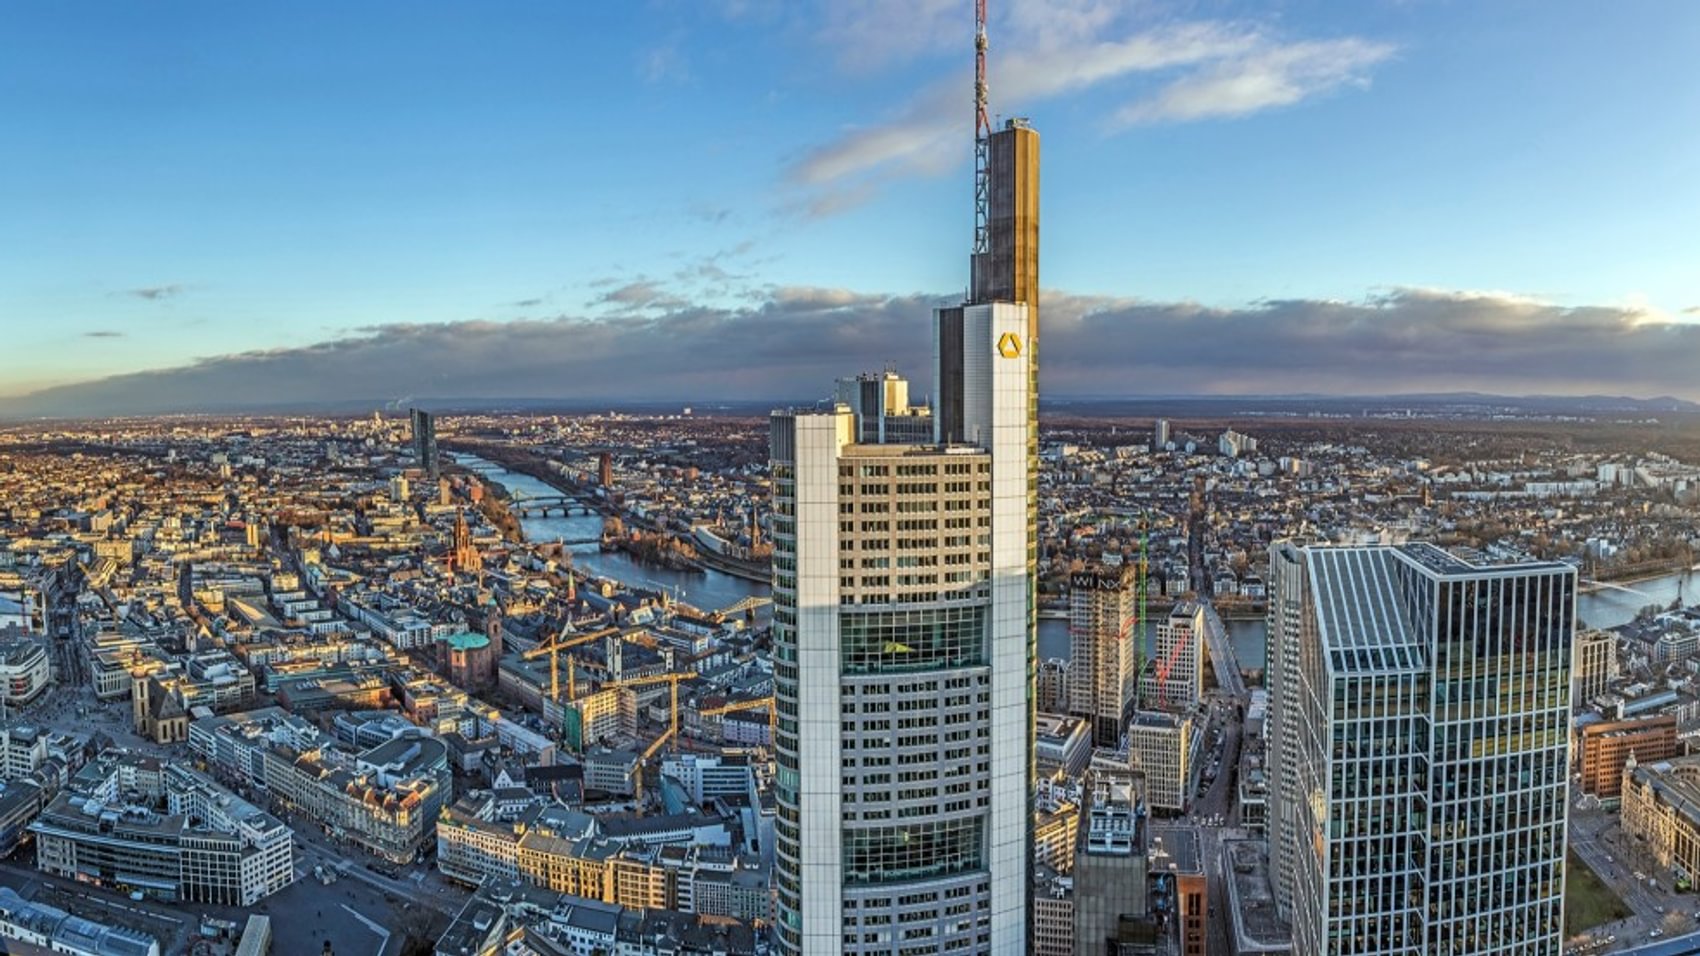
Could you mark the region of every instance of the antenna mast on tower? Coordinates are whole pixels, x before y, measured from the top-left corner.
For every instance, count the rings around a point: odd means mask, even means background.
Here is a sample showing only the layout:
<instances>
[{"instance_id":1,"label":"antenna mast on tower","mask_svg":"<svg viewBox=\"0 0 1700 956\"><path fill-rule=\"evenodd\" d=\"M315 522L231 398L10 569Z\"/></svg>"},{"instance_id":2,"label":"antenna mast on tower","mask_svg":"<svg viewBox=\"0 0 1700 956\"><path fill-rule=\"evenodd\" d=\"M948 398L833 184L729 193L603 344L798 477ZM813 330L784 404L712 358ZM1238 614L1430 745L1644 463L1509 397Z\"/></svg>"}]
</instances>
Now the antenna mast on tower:
<instances>
[{"instance_id":1,"label":"antenna mast on tower","mask_svg":"<svg viewBox=\"0 0 1700 956\"><path fill-rule=\"evenodd\" d=\"M979 268L979 257L989 252L988 221L989 217L989 140L991 129L988 114L988 89L986 75L987 31L987 0L975 0L976 18L975 47L975 228L973 248L975 267Z\"/></svg>"}]
</instances>

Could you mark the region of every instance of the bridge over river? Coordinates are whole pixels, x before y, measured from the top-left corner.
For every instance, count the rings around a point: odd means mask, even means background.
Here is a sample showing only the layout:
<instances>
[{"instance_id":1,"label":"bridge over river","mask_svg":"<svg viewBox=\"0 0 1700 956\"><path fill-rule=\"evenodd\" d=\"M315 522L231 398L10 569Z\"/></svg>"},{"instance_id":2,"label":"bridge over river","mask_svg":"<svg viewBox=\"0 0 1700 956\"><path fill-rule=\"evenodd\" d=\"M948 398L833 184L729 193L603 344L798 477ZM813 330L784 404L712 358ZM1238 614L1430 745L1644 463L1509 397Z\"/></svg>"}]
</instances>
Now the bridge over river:
<instances>
[{"instance_id":1,"label":"bridge over river","mask_svg":"<svg viewBox=\"0 0 1700 956\"><path fill-rule=\"evenodd\" d=\"M561 517L590 516L598 513L596 509L579 499L565 495L549 496L527 496L522 493L516 492L509 502L508 509L518 518L548 518L557 514Z\"/></svg>"}]
</instances>

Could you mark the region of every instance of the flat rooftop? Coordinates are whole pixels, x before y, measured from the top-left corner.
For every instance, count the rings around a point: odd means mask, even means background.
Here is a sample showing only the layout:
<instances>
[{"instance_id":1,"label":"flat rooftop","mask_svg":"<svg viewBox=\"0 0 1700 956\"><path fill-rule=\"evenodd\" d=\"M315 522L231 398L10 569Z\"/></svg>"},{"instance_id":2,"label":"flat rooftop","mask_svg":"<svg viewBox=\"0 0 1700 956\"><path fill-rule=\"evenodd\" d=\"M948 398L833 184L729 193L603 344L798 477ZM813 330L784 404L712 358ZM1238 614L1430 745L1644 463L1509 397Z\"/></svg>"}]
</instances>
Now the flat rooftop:
<instances>
[{"instance_id":1,"label":"flat rooftop","mask_svg":"<svg viewBox=\"0 0 1700 956\"><path fill-rule=\"evenodd\" d=\"M1191 827L1153 827L1149 831L1148 852L1151 873L1171 872L1183 874L1202 874L1202 846L1198 829Z\"/></svg>"},{"instance_id":2,"label":"flat rooftop","mask_svg":"<svg viewBox=\"0 0 1700 956\"><path fill-rule=\"evenodd\" d=\"M1277 917L1272 889L1266 843L1259 840L1224 840L1222 848L1228 881L1229 903L1236 951L1240 953L1279 954L1292 953L1291 929Z\"/></svg>"}]
</instances>

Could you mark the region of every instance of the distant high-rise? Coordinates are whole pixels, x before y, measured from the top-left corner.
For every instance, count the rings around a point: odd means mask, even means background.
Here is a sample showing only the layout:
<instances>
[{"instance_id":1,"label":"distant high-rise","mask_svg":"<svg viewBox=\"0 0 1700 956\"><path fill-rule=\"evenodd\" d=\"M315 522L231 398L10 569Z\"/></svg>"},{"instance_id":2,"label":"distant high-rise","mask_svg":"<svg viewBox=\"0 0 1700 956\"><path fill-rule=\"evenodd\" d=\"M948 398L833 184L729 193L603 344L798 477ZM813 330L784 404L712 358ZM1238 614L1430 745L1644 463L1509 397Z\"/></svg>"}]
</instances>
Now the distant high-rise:
<instances>
[{"instance_id":1,"label":"distant high-rise","mask_svg":"<svg viewBox=\"0 0 1700 956\"><path fill-rule=\"evenodd\" d=\"M433 480L439 477L440 471L434 417L431 413L416 408L410 410L411 434L414 454L419 466Z\"/></svg>"},{"instance_id":2,"label":"distant high-rise","mask_svg":"<svg viewBox=\"0 0 1700 956\"><path fill-rule=\"evenodd\" d=\"M598 482L600 487L611 490L613 483L613 470L611 453L604 451L599 454L598 461Z\"/></svg>"},{"instance_id":3,"label":"distant high-rise","mask_svg":"<svg viewBox=\"0 0 1700 956\"><path fill-rule=\"evenodd\" d=\"M1575 663L1573 707L1579 709L1609 689L1618 672L1616 654L1617 640L1614 632L1599 630L1585 630L1578 635L1574 650Z\"/></svg>"},{"instance_id":4,"label":"distant high-rise","mask_svg":"<svg viewBox=\"0 0 1700 956\"><path fill-rule=\"evenodd\" d=\"M1135 705L1135 680L1142 637L1137 631L1137 592L1132 565L1113 567L1094 567L1071 575L1069 622L1071 649L1068 701L1069 713L1090 720L1094 746L1117 748Z\"/></svg>"},{"instance_id":5,"label":"distant high-rise","mask_svg":"<svg viewBox=\"0 0 1700 956\"><path fill-rule=\"evenodd\" d=\"M1162 451L1171 439L1170 433L1171 429L1169 420L1164 419L1157 419L1154 424L1153 435L1153 451Z\"/></svg>"},{"instance_id":6,"label":"distant high-rise","mask_svg":"<svg viewBox=\"0 0 1700 956\"><path fill-rule=\"evenodd\" d=\"M869 373L837 380L836 399L850 407L858 422L858 441L866 443L928 443L934 438L934 424L928 407L910 405L908 380L889 369L881 373Z\"/></svg>"},{"instance_id":7,"label":"distant high-rise","mask_svg":"<svg viewBox=\"0 0 1700 956\"><path fill-rule=\"evenodd\" d=\"M1490 566L1469 563L1433 546L1305 547L1283 542L1271 551L1269 764L1270 776L1269 836L1277 906L1291 921L1295 956L1350 953L1557 956L1562 948L1571 645L1575 620L1576 569L1556 562Z\"/></svg>"},{"instance_id":8,"label":"distant high-rise","mask_svg":"<svg viewBox=\"0 0 1700 956\"><path fill-rule=\"evenodd\" d=\"M1066 712L1068 699L1069 661L1061 658L1053 658L1038 662L1036 685L1036 707L1040 712L1058 714Z\"/></svg>"}]
</instances>

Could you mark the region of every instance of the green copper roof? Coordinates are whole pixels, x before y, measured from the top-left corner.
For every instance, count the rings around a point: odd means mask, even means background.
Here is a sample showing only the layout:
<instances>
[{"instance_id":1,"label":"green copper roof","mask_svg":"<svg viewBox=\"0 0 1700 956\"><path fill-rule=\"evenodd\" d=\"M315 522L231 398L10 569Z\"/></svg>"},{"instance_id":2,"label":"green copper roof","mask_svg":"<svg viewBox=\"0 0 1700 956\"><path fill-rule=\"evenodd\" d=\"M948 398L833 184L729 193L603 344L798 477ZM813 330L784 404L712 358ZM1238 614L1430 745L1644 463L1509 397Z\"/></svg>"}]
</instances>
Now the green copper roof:
<instances>
[{"instance_id":1,"label":"green copper roof","mask_svg":"<svg viewBox=\"0 0 1700 956\"><path fill-rule=\"evenodd\" d=\"M464 632L448 636L447 642L453 650L471 650L488 646L490 640L485 634L470 632Z\"/></svg>"}]
</instances>

